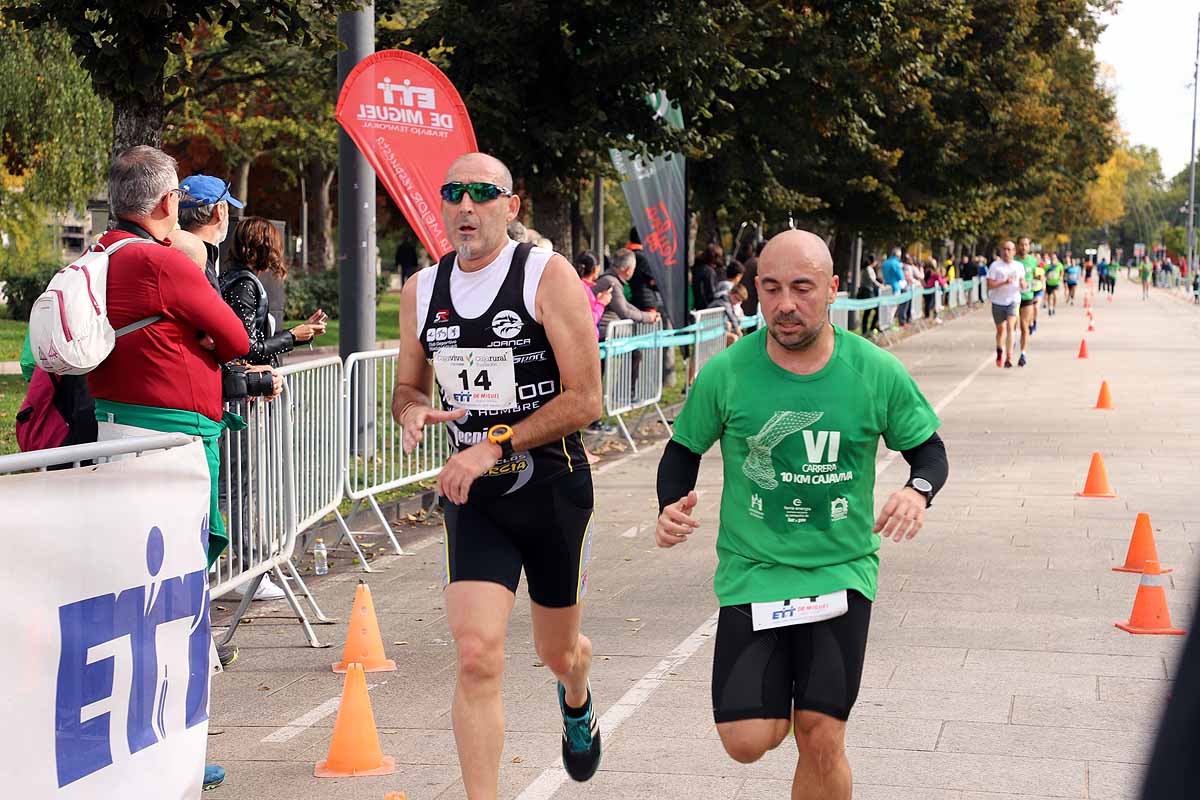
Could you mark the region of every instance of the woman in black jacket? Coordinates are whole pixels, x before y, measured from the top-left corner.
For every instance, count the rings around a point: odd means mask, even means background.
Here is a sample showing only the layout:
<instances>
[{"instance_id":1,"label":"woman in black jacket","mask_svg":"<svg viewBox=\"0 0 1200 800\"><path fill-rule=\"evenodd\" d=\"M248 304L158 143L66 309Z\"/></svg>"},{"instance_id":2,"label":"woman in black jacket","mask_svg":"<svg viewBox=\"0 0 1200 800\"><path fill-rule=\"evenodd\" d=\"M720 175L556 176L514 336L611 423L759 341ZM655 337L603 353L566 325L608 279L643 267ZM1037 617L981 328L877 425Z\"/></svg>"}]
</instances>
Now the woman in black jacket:
<instances>
[{"instance_id":1,"label":"woman in black jacket","mask_svg":"<svg viewBox=\"0 0 1200 800\"><path fill-rule=\"evenodd\" d=\"M306 322L291 329L276 332L276 323L269 311L267 293L259 277L261 273L269 271L281 280L287 275L282 256L282 243L277 229L266 219L259 217L247 217L240 222L234 232L231 268L221 276L221 294L242 321L249 335L250 349L244 360L251 364L265 364L278 367L283 354L291 351L298 344L312 341L314 337L325 332L327 316L319 309Z\"/></svg>"}]
</instances>

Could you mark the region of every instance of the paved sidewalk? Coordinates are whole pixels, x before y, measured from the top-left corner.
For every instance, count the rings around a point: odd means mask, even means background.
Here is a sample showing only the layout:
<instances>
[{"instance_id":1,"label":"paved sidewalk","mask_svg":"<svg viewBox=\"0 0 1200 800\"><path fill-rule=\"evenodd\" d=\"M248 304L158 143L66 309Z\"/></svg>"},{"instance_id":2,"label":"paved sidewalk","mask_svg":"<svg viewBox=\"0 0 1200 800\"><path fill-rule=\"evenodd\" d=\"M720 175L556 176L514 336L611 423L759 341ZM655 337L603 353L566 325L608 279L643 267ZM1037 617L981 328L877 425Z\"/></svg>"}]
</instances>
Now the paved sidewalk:
<instances>
[{"instance_id":1,"label":"paved sidewalk","mask_svg":"<svg viewBox=\"0 0 1200 800\"><path fill-rule=\"evenodd\" d=\"M1123 634L1111 623L1128 616L1138 579L1109 569L1122 560L1136 511L1151 513L1161 559L1175 568L1166 588L1173 619L1186 625L1197 588L1194 551L1200 536L1187 479L1200 456L1200 426L1192 408L1200 390L1200 312L1159 292L1145 304L1122 282L1115 304L1098 303L1089 361L1074 358L1087 324L1081 307L1042 319L1025 370L993 367L990 316L982 310L897 345L896 352L940 412L951 461L951 477L917 540L885 544L862 691L850 724L848 741L858 800L1133 800L1181 639ZM716 449L705 457L700 480L702 529L687 545L663 552L653 547L654 479L660 447L605 465L597 477L598 529L584 626L596 647L593 687L605 730L603 769L590 784L574 785L559 770L559 730L553 676L536 660L530 634L527 596L522 591L510 629L505 688L508 736L502 762L501 798L781 798L787 796L795 750L788 742L753 766L738 765L723 753L711 719L709 687L715 602L710 586L721 469ZM311 766L325 755L342 682L328 667L339 658L345 625L317 629L333 649L306 649L294 621L262 619L238 631L241 660L213 682L210 760L229 769L226 784L208 798L382 798L387 791L405 791L409 800L463 797L449 715L455 665L440 593L441 526L406 530L416 555L379 558L369 579L388 651L400 670L367 675L384 752L396 757L399 772L389 777L316 780ZM328 578L313 583L325 612L346 618L359 574L339 564ZM1102 450L1118 500L1078 500L1092 450ZM903 460L880 450L879 502L908 475ZM1112 386L1116 411L1092 411L1102 377Z\"/></svg>"}]
</instances>

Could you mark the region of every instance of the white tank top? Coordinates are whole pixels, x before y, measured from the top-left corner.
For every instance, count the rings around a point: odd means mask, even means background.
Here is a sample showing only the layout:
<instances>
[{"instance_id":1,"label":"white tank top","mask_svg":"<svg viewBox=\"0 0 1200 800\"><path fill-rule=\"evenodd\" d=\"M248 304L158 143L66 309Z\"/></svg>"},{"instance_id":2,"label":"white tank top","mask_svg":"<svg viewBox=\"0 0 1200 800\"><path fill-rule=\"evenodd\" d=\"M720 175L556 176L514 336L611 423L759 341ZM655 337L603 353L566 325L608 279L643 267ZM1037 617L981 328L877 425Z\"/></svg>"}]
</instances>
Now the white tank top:
<instances>
[{"instance_id":1,"label":"white tank top","mask_svg":"<svg viewBox=\"0 0 1200 800\"><path fill-rule=\"evenodd\" d=\"M475 318L484 314L493 303L508 273L518 243L510 239L495 260L481 269L471 272L464 272L459 268L457 255L450 279L451 297L456 311L463 317ZM545 248L533 247L526 260L523 299L529 316L541 323L536 313L536 293L545 267L554 252ZM416 335L419 336L428 314L437 273L436 264L416 272L417 282Z\"/></svg>"}]
</instances>

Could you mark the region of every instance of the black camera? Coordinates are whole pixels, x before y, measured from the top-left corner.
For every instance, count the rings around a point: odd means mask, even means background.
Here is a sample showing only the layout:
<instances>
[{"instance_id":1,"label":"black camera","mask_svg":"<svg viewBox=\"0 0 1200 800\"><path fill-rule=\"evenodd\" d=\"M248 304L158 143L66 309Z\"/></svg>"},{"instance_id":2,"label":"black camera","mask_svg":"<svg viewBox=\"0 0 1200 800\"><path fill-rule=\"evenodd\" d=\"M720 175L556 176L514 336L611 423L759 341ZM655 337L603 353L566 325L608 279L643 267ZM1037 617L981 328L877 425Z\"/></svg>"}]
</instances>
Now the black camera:
<instances>
[{"instance_id":1,"label":"black camera","mask_svg":"<svg viewBox=\"0 0 1200 800\"><path fill-rule=\"evenodd\" d=\"M272 372L262 371L249 372L245 364L227 364L222 366L222 391L224 400L236 400L248 397L270 397L274 392Z\"/></svg>"}]
</instances>

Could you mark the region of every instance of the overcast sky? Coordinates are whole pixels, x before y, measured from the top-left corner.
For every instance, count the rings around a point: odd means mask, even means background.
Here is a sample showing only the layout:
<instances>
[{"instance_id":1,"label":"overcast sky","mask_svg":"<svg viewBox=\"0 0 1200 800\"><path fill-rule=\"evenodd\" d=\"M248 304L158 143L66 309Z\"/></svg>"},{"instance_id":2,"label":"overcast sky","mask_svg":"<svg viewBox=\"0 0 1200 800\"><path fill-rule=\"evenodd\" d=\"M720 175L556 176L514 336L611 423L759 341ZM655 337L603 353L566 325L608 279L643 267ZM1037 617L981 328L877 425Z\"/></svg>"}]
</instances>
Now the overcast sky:
<instances>
[{"instance_id":1,"label":"overcast sky","mask_svg":"<svg viewBox=\"0 0 1200 800\"><path fill-rule=\"evenodd\" d=\"M1106 18L1108 26L1096 48L1097 58L1115 69L1118 113L1121 125L1132 143L1153 146L1159 150L1165 177L1170 178L1188 165L1193 103L1191 84L1196 51L1197 15L1200 5L1179 0L1124 0L1117 14Z\"/></svg>"}]
</instances>

